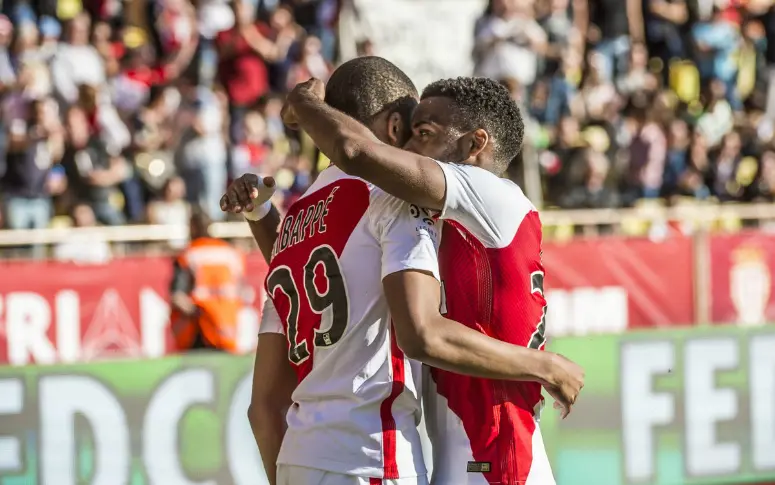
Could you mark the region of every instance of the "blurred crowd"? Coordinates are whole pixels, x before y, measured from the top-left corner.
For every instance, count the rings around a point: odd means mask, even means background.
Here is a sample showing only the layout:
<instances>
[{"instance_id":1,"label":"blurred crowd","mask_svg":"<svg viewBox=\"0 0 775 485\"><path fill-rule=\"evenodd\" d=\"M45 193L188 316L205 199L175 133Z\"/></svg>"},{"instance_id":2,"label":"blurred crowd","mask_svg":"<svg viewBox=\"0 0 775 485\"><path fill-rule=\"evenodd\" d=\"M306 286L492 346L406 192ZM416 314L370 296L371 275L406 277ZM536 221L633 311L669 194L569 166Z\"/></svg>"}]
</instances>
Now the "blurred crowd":
<instances>
[{"instance_id":1,"label":"blurred crowd","mask_svg":"<svg viewBox=\"0 0 775 485\"><path fill-rule=\"evenodd\" d=\"M772 0L493 0L486 14L477 22L475 45L476 74L501 79L521 103L529 122L526 138L540 164L545 205L570 209L624 207L657 201L670 203L774 201L775 195L775 149L773 123L775 117L775 12Z\"/></svg>"},{"instance_id":2,"label":"blurred crowd","mask_svg":"<svg viewBox=\"0 0 775 485\"><path fill-rule=\"evenodd\" d=\"M1 228L39 228L54 225L119 225L129 223L186 224L193 206L200 207L216 221L223 217L218 204L230 177L250 171L275 174L280 187L279 204L287 203L305 190L311 180L315 151L295 133L286 133L280 118L284 91L311 76L326 79L332 70L337 8L336 0L197 0L149 0L145 2L122 2L118 0L3 0L0 21L0 195Z\"/></svg>"},{"instance_id":3,"label":"blurred crowd","mask_svg":"<svg viewBox=\"0 0 775 485\"><path fill-rule=\"evenodd\" d=\"M219 221L219 198L230 179L248 171L275 175L280 189L277 202L286 205L304 192L318 170L318 154L305 136L285 130L279 117L285 91L311 76L326 79L335 65L336 23L341 0L2 0L0 27L0 228L36 228L62 225L185 224L194 204ZM475 27L474 74L500 79L522 105L528 127L523 161L538 160L545 206L568 208L625 207L649 200L772 201L775 197L775 14L772 0L491 0ZM519 179L524 163L515 163L511 175ZM368 54L373 47L366 39L359 47Z\"/></svg>"}]
</instances>

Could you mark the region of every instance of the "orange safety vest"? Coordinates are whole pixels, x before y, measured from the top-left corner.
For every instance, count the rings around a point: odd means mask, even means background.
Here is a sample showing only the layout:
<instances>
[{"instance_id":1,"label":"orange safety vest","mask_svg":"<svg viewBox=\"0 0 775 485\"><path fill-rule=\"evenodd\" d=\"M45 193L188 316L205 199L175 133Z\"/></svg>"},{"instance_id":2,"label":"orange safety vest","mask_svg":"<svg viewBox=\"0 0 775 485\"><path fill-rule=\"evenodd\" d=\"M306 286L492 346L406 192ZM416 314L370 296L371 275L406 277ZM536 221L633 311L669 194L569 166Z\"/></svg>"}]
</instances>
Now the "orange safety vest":
<instances>
[{"instance_id":1,"label":"orange safety vest","mask_svg":"<svg viewBox=\"0 0 775 485\"><path fill-rule=\"evenodd\" d=\"M199 310L199 315L191 319L173 310L171 317L173 332L178 349L185 350L192 348L198 336L203 342L205 347L227 351L233 353L237 353L237 325L239 312L244 304L241 294L242 284L245 273L245 256L225 241L209 238L200 238L191 242L190 246L178 256L177 261L181 269L190 272L193 277L193 287L189 295Z\"/></svg>"}]
</instances>

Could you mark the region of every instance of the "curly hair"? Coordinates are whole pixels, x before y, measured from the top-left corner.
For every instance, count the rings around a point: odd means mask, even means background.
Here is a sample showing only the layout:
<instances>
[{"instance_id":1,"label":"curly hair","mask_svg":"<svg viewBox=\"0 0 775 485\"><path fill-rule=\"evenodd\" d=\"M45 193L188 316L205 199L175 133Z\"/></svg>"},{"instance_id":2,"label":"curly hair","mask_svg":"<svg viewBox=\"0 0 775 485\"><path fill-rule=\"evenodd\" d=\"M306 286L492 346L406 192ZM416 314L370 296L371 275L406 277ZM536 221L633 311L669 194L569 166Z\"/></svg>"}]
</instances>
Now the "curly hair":
<instances>
[{"instance_id":1,"label":"curly hair","mask_svg":"<svg viewBox=\"0 0 775 485\"><path fill-rule=\"evenodd\" d=\"M377 56L366 56L353 59L340 65L331 76L326 86L325 99L326 103L365 124L371 122L376 115L387 110L401 113L408 128L411 114L417 103L418 92L411 80L401 69L385 59Z\"/></svg>"},{"instance_id":2,"label":"curly hair","mask_svg":"<svg viewBox=\"0 0 775 485\"><path fill-rule=\"evenodd\" d=\"M522 147L524 132L524 122L518 106L506 88L491 78L457 77L459 78L439 80L429 85L424 89L421 99L433 97L444 97L452 99L460 110L453 121L455 128L463 132L481 128L487 131L494 143L495 165L500 170L505 170L509 164L519 153Z\"/></svg>"}]
</instances>

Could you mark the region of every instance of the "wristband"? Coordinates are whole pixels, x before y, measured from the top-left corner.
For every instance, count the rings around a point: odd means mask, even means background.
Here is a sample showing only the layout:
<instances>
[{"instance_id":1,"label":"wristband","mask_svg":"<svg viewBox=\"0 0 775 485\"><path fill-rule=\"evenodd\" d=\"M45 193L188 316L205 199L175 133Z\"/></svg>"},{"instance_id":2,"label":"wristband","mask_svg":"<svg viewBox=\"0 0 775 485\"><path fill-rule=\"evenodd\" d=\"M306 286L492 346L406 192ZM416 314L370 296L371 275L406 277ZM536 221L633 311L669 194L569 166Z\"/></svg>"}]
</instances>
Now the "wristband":
<instances>
[{"instance_id":1,"label":"wristband","mask_svg":"<svg viewBox=\"0 0 775 485\"><path fill-rule=\"evenodd\" d=\"M245 211L242 213L246 220L254 222L260 221L262 219L271 211L272 205L271 200L266 200L263 204L259 205L250 211Z\"/></svg>"}]
</instances>

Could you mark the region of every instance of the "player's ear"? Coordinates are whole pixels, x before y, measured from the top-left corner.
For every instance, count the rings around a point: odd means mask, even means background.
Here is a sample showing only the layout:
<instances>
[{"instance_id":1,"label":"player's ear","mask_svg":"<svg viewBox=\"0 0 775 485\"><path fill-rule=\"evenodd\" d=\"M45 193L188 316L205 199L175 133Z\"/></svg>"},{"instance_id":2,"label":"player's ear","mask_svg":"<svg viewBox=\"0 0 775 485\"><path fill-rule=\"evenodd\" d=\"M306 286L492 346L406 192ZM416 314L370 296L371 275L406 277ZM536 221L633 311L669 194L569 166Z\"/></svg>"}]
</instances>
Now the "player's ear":
<instances>
[{"instance_id":1,"label":"player's ear","mask_svg":"<svg viewBox=\"0 0 775 485\"><path fill-rule=\"evenodd\" d=\"M407 128L402 117L399 112L393 112L388 116L387 133L388 141L392 146L399 147L404 145L406 136L405 133Z\"/></svg>"},{"instance_id":2,"label":"player's ear","mask_svg":"<svg viewBox=\"0 0 775 485\"><path fill-rule=\"evenodd\" d=\"M469 157L474 158L478 156L485 148L489 141L489 135L485 130L480 128L473 131L469 133L468 139L468 143Z\"/></svg>"}]
</instances>

